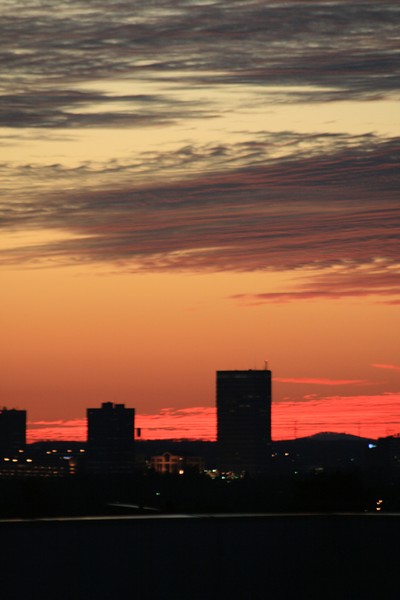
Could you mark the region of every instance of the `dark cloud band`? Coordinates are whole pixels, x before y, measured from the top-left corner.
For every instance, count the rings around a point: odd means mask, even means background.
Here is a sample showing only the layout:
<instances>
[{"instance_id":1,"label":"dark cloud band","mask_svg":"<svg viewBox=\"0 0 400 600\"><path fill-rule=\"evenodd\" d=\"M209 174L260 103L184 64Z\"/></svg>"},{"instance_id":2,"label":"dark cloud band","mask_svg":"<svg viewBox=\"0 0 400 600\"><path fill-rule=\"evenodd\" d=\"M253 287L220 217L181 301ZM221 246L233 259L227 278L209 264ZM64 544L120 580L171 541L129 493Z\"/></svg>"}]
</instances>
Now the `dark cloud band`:
<instances>
[{"instance_id":1,"label":"dark cloud band","mask_svg":"<svg viewBox=\"0 0 400 600\"><path fill-rule=\"evenodd\" d=\"M276 86L283 88L273 96L273 102L325 101L360 98L371 99L400 90L400 51L398 43L400 8L397 2L335 2L316 1L296 4L292 2L244 2L221 0L209 3L170 0L150 3L127 0L106 0L45 3L34 0L24 2L24 10L20 10L18 1L9 0L3 4L0 26L0 61L6 71L2 89L3 97L0 124L9 127L39 127L66 128L88 126L124 126L166 121L197 112L188 104L183 103L178 114L175 96L131 98L116 92L113 99L101 92L91 95L90 101L97 109L95 115L81 109L91 94L81 90L89 81L96 81L100 90L109 81L119 79L132 82L162 80L185 88L242 85L257 90L258 103ZM126 106L111 111L101 110L100 106L118 100ZM199 111L205 116L214 109L210 95L208 111Z\"/></svg>"}]
</instances>

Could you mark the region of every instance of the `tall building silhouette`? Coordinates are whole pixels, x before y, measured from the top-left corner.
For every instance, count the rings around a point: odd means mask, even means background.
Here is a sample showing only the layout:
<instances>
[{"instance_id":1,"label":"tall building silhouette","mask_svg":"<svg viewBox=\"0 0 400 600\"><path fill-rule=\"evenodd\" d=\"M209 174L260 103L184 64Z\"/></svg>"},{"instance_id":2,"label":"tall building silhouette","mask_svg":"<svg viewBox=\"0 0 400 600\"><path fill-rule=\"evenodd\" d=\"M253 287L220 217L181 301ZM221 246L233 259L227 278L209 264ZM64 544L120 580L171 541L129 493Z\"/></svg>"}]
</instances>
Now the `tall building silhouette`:
<instances>
[{"instance_id":1,"label":"tall building silhouette","mask_svg":"<svg viewBox=\"0 0 400 600\"><path fill-rule=\"evenodd\" d=\"M268 445L271 441L271 370L237 370L235 371L217 371L217 418L219 470L237 473L246 472L252 474L262 473L265 468L268 452Z\"/></svg>"},{"instance_id":2,"label":"tall building silhouette","mask_svg":"<svg viewBox=\"0 0 400 600\"><path fill-rule=\"evenodd\" d=\"M7 453L12 453L25 448L26 442L26 410L8 409L5 407L0 410L0 451L2 454Z\"/></svg>"},{"instance_id":3,"label":"tall building silhouette","mask_svg":"<svg viewBox=\"0 0 400 600\"><path fill-rule=\"evenodd\" d=\"M95 473L106 474L131 473L134 467L134 426L135 408L125 408L125 404L114 404L110 402L102 403L101 408L87 408L88 443L87 448L87 470Z\"/></svg>"}]
</instances>

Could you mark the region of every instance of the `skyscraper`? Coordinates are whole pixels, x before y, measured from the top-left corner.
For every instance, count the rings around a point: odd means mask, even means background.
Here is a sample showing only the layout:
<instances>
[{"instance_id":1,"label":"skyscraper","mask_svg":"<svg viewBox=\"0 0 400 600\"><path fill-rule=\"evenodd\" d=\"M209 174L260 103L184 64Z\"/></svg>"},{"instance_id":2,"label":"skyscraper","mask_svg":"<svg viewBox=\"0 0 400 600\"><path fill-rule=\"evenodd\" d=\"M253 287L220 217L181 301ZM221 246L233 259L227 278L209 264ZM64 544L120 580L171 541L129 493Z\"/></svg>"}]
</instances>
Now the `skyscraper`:
<instances>
[{"instance_id":1,"label":"skyscraper","mask_svg":"<svg viewBox=\"0 0 400 600\"><path fill-rule=\"evenodd\" d=\"M26 442L26 410L9 409L5 408L0 409L0 454L16 452L21 449L24 449Z\"/></svg>"},{"instance_id":2,"label":"skyscraper","mask_svg":"<svg viewBox=\"0 0 400 600\"><path fill-rule=\"evenodd\" d=\"M88 439L87 452L87 469L92 472L107 474L128 473L132 472L134 465L134 422L135 410L131 408L125 408L125 404L114 404L110 402L102 403L101 408L87 408Z\"/></svg>"},{"instance_id":3,"label":"skyscraper","mask_svg":"<svg viewBox=\"0 0 400 600\"><path fill-rule=\"evenodd\" d=\"M268 445L271 440L271 370L248 370L244 371L217 371L217 419L218 441L219 467L220 471L231 471L237 473L246 472L252 474L261 473L265 468L268 452Z\"/></svg>"}]
</instances>

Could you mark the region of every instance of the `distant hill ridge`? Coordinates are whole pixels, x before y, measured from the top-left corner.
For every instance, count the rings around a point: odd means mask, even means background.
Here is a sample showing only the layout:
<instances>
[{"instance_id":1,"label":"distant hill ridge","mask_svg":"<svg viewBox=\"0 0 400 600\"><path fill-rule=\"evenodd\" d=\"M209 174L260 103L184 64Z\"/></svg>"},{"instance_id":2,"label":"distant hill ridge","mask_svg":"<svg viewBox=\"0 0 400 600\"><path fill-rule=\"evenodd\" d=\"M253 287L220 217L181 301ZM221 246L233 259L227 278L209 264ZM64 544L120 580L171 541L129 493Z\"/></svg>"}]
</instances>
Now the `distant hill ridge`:
<instances>
[{"instance_id":1,"label":"distant hill ridge","mask_svg":"<svg viewBox=\"0 0 400 600\"><path fill-rule=\"evenodd\" d=\"M301 438L297 438L297 441L309 441L307 440L316 441L341 441L366 442L370 442L372 439L345 433L327 432L321 432L316 434L309 436Z\"/></svg>"}]
</instances>

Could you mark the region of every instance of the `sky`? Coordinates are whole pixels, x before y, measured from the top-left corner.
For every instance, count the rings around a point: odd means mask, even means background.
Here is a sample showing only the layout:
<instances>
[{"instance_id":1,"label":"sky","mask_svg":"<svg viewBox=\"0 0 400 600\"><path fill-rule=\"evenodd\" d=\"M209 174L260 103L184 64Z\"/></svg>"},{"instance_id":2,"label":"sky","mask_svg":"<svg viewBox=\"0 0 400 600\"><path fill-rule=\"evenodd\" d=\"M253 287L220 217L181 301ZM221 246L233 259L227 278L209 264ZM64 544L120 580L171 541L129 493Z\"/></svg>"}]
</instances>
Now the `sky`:
<instances>
[{"instance_id":1,"label":"sky","mask_svg":"<svg viewBox=\"0 0 400 600\"><path fill-rule=\"evenodd\" d=\"M29 439L85 439L85 409L110 400L136 408L136 423L145 439L172 437L215 439L215 371L264 368L266 360L273 374L272 435L277 440L332 430L375 438L400 432L400 248L399 151L400 129L400 3L383 1L183 0L58 0L3 0L0 10L1 101L0 106L0 405L28 410Z\"/></svg>"}]
</instances>

